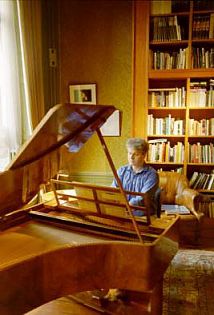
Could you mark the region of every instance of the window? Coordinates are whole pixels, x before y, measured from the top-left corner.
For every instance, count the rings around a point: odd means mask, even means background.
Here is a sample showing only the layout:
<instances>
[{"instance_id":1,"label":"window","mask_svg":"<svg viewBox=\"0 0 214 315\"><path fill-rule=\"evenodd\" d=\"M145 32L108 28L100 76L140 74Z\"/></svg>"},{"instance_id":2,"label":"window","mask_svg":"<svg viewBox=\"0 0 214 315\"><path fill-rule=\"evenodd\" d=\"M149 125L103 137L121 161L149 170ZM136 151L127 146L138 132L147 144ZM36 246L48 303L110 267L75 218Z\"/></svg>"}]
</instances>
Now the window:
<instances>
[{"instance_id":1,"label":"window","mask_svg":"<svg viewBox=\"0 0 214 315\"><path fill-rule=\"evenodd\" d=\"M20 20L19 1L0 0L0 83L0 171L4 170L13 155L17 152L24 141L28 138L32 131L27 90L28 92L26 80L23 53L23 45Z\"/></svg>"}]
</instances>

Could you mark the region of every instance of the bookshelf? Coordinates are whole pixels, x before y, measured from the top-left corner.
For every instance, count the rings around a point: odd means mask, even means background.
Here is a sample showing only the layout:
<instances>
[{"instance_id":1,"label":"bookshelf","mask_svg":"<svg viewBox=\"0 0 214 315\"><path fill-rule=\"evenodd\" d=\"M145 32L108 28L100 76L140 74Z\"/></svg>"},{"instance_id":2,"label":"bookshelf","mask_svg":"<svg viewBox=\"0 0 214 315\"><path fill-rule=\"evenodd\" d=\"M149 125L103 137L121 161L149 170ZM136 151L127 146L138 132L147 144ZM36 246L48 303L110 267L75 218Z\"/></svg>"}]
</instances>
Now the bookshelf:
<instances>
[{"instance_id":1,"label":"bookshelf","mask_svg":"<svg viewBox=\"0 0 214 315\"><path fill-rule=\"evenodd\" d=\"M190 180L195 172L203 173L207 181L214 168L214 143L213 139L214 131L214 3L210 1L172 1L156 1L136 1L134 7L134 64L133 115L133 135L147 138L150 144L150 152L147 160L154 168L158 169L183 172ZM214 189L202 189L202 192L208 190L214 192Z\"/></svg>"}]
</instances>

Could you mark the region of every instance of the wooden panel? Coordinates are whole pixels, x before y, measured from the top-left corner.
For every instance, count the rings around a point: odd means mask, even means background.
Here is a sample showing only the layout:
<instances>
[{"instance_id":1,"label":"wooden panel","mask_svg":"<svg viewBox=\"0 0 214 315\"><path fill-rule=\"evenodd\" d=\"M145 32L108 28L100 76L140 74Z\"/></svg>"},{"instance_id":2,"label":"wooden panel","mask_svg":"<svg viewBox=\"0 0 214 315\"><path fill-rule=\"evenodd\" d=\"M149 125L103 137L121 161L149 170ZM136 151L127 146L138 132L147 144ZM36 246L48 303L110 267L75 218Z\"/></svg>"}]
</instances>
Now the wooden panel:
<instances>
[{"instance_id":1,"label":"wooden panel","mask_svg":"<svg viewBox=\"0 0 214 315\"><path fill-rule=\"evenodd\" d=\"M0 287L0 315L22 314L36 307L59 297L78 292L102 288L106 289L115 287L137 291L150 291L162 280L162 276L171 260L177 251L178 247L176 242L168 238L168 234L172 232L170 226L166 230L164 236L158 239L155 243L142 245L141 243L102 241L98 238L89 238L88 242L84 243L80 235L80 243L78 240L78 234L75 240L73 239L74 235L71 231L70 240L59 246L57 250L57 239L54 230L50 231L48 227L43 229L43 233L35 232L36 225L32 230L34 241L32 247L23 248L30 236L27 235L30 231L25 224L24 235L16 241L13 235L18 232L20 233L20 227L7 232L2 233L1 241L0 266L0 274L1 278ZM44 242L44 238L49 239L48 243ZM16 255L11 256L15 248ZM172 221L173 230L176 222Z\"/></svg>"},{"instance_id":2,"label":"wooden panel","mask_svg":"<svg viewBox=\"0 0 214 315\"><path fill-rule=\"evenodd\" d=\"M149 13L150 1L136 1L134 9L134 19L135 23L134 28L134 48L133 71L133 115L132 132L133 136L146 137L147 135L147 112L148 90L148 72L149 50Z\"/></svg>"}]
</instances>

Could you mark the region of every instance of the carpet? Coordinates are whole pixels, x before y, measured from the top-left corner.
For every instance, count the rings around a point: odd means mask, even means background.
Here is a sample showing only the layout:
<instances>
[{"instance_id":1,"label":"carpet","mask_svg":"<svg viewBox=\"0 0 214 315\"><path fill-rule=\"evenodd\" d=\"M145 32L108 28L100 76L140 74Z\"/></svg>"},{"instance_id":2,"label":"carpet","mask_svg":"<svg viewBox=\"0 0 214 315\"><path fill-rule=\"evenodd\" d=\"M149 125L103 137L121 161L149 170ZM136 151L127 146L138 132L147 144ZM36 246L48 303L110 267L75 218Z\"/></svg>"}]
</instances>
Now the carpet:
<instances>
[{"instance_id":1,"label":"carpet","mask_svg":"<svg viewBox=\"0 0 214 315\"><path fill-rule=\"evenodd\" d=\"M163 315L213 315L214 313L214 251L182 249L178 251L178 252L172 261L164 276L163 301Z\"/></svg>"}]
</instances>

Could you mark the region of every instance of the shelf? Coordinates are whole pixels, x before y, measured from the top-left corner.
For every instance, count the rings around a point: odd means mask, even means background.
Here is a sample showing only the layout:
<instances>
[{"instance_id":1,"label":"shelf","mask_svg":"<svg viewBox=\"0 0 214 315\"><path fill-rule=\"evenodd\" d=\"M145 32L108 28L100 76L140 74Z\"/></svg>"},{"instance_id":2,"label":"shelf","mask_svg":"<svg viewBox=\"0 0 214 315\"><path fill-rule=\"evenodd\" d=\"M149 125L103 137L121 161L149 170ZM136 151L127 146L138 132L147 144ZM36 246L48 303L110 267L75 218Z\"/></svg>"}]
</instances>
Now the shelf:
<instances>
[{"instance_id":1,"label":"shelf","mask_svg":"<svg viewBox=\"0 0 214 315\"><path fill-rule=\"evenodd\" d=\"M206 17L205 21L213 22L213 14L209 17L214 11L214 6L211 1L207 2L205 10L194 11L195 2L191 0L189 4L189 11L185 12L187 8L183 6L184 12L175 12L168 14L156 14L150 15L151 9L151 1L135 1L135 9L137 13L135 17L134 50L134 82L133 91L134 99L133 114L134 136L141 135L149 140L165 138L165 143L173 150L176 145L181 146L183 156L180 160L184 163L164 162L149 162L156 170L159 166L166 170L174 170L181 165L185 175L190 178L195 171L206 173L211 173L214 163L188 163L188 161L213 161L212 155L213 131L213 127L214 107L199 107L194 105L214 104L214 62L213 58L214 48L214 38L199 38L199 36L214 37L214 30L204 33L204 29L199 29L199 23L196 28L194 23L200 21L200 15ZM157 156L165 148L158 145L150 148L157 151ZM209 132L198 135L192 135L194 131L202 133L200 128L208 128ZM201 150L201 159L192 158ZM173 124L176 120L176 134L172 133ZM170 132L171 134L152 134L155 132ZM156 3L155 13L160 9ZM176 10L182 9L181 2ZM167 7L160 8L162 13ZM177 18L166 18L171 16L177 16ZM207 85L199 84L205 81ZM201 68L205 65L210 68ZM173 94L173 89L178 93ZM174 107L174 104L182 107ZM163 70L157 69L162 66ZM172 69L177 66L181 68ZM156 70L152 69L153 64ZM179 104L177 99L179 96ZM155 161L155 157L151 157Z\"/></svg>"},{"instance_id":2,"label":"shelf","mask_svg":"<svg viewBox=\"0 0 214 315\"><path fill-rule=\"evenodd\" d=\"M149 74L148 75L149 79L156 79L154 80L161 79L165 80L168 79L176 79L199 78L213 78L214 76L214 69L211 68L207 69L203 68L203 69L198 68L196 69L182 69L162 70L149 70Z\"/></svg>"},{"instance_id":3,"label":"shelf","mask_svg":"<svg viewBox=\"0 0 214 315\"><path fill-rule=\"evenodd\" d=\"M214 163L187 163L188 166L203 166L210 167L214 167Z\"/></svg>"},{"instance_id":4,"label":"shelf","mask_svg":"<svg viewBox=\"0 0 214 315\"><path fill-rule=\"evenodd\" d=\"M205 111L203 110L209 111L213 110L212 111L214 110L214 106L212 107L201 107L197 106L199 107L194 107L190 106L189 108L190 112L192 110L198 110L196 111L201 110Z\"/></svg>"},{"instance_id":5,"label":"shelf","mask_svg":"<svg viewBox=\"0 0 214 315\"><path fill-rule=\"evenodd\" d=\"M178 111L183 110L185 111L186 109L186 107L148 107L148 110L156 110L160 111L158 110L165 111L173 111L180 110Z\"/></svg>"},{"instance_id":6,"label":"shelf","mask_svg":"<svg viewBox=\"0 0 214 315\"><path fill-rule=\"evenodd\" d=\"M205 39L192 39L192 44L214 44L214 39L210 39L209 38Z\"/></svg>"},{"instance_id":7,"label":"shelf","mask_svg":"<svg viewBox=\"0 0 214 315\"><path fill-rule=\"evenodd\" d=\"M183 166L184 163L174 162L157 162L147 161L147 163L157 165L172 165L179 166Z\"/></svg>"},{"instance_id":8,"label":"shelf","mask_svg":"<svg viewBox=\"0 0 214 315\"><path fill-rule=\"evenodd\" d=\"M154 17L159 16L157 17L161 16L159 17L164 16L162 17L167 16L176 16L174 15L179 16L187 16L187 18L190 14L190 12L188 11L184 12L173 12L169 13L157 14L151 14L151 17Z\"/></svg>"},{"instance_id":9,"label":"shelf","mask_svg":"<svg viewBox=\"0 0 214 315\"><path fill-rule=\"evenodd\" d=\"M179 138L183 138L186 136L184 135L147 135L148 138L177 138L175 139Z\"/></svg>"},{"instance_id":10,"label":"shelf","mask_svg":"<svg viewBox=\"0 0 214 315\"><path fill-rule=\"evenodd\" d=\"M205 193L208 194L206 193L210 194L214 194L214 190L209 190L201 189L197 189L198 192L203 193Z\"/></svg>"},{"instance_id":11,"label":"shelf","mask_svg":"<svg viewBox=\"0 0 214 315\"><path fill-rule=\"evenodd\" d=\"M163 46L176 46L174 47L178 46L181 47L189 45L188 44L188 40L177 40L161 41L153 40L151 41L150 42L150 46L153 47L159 47L159 45L162 49Z\"/></svg>"},{"instance_id":12,"label":"shelf","mask_svg":"<svg viewBox=\"0 0 214 315\"><path fill-rule=\"evenodd\" d=\"M195 135L193 136L188 136L189 139L196 139L194 138L199 139L197 138L206 139L213 139L213 136L209 135L206 136L202 135Z\"/></svg>"},{"instance_id":13,"label":"shelf","mask_svg":"<svg viewBox=\"0 0 214 315\"><path fill-rule=\"evenodd\" d=\"M193 15L203 14L201 15L205 14L209 14L214 13L214 10L194 10L193 8Z\"/></svg>"}]
</instances>

